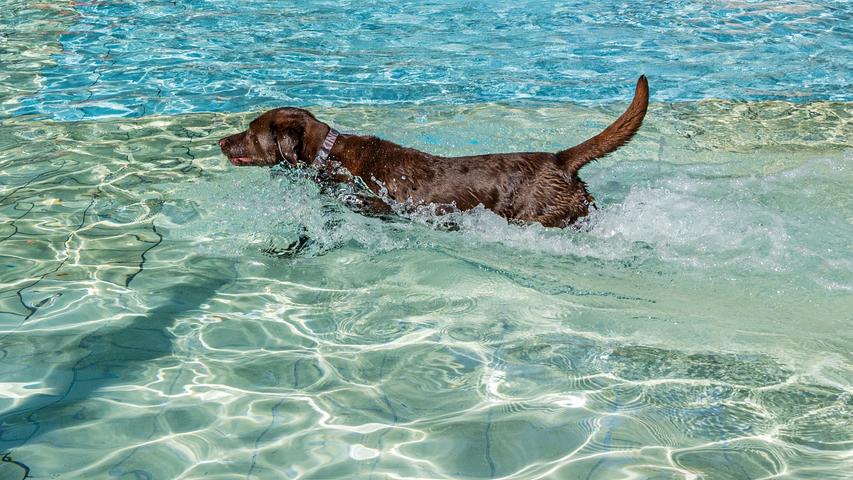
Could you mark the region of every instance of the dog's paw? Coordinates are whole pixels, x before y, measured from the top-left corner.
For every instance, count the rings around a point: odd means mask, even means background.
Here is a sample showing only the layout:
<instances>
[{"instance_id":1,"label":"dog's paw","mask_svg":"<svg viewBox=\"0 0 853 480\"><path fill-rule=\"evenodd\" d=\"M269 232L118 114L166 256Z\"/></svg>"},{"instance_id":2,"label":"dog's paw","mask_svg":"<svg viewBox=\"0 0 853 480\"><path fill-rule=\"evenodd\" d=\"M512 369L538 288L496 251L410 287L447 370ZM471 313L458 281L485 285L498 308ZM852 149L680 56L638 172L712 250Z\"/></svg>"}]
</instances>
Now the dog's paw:
<instances>
[{"instance_id":1,"label":"dog's paw","mask_svg":"<svg viewBox=\"0 0 853 480\"><path fill-rule=\"evenodd\" d=\"M262 253L269 256L279 258L292 258L297 256L311 246L314 242L311 238L301 233L297 239L284 248L279 248L272 244L268 247L261 250Z\"/></svg>"}]
</instances>

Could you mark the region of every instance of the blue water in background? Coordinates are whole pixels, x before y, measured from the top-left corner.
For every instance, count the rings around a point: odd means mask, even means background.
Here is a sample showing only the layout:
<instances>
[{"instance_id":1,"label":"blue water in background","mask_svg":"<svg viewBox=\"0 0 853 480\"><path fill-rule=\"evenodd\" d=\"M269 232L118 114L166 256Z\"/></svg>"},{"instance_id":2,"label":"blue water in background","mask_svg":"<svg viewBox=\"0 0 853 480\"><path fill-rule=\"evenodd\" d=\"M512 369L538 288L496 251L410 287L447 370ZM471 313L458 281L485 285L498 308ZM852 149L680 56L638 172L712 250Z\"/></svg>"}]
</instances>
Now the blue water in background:
<instances>
[{"instance_id":1,"label":"blue water in background","mask_svg":"<svg viewBox=\"0 0 853 480\"><path fill-rule=\"evenodd\" d=\"M14 115L38 114L59 120L214 111L246 111L274 105L411 104L465 104L489 102L552 102L605 103L625 100L636 77L644 72L652 78L653 100L669 102L713 98L807 102L816 100L853 101L853 20L851 1L782 2L594 1L558 2L500 0L485 2L430 1L360 2L354 1L250 2L221 0L176 2L155 1L78 4L79 20L60 38L64 51L55 56L56 66L42 72L45 84L39 93L24 100Z\"/></svg>"}]
</instances>

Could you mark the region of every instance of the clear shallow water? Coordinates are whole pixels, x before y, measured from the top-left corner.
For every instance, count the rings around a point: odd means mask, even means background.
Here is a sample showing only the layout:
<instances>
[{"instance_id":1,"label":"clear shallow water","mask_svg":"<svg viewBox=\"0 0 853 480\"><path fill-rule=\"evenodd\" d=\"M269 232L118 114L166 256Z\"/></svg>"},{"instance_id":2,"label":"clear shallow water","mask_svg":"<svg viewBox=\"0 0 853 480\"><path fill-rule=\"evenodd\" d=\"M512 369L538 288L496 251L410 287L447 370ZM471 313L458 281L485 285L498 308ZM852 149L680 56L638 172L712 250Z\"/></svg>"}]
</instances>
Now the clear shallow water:
<instances>
[{"instance_id":1,"label":"clear shallow water","mask_svg":"<svg viewBox=\"0 0 853 480\"><path fill-rule=\"evenodd\" d=\"M218 154L214 140L243 126L257 112L194 114L63 122L21 116L3 120L0 136L0 452L11 453L0 465L0 479L19 479L27 467L35 478L845 478L853 465L853 361L851 347L853 209L850 104L826 101L804 103L719 101L654 103L642 132L625 150L583 171L601 208L579 232L512 226L485 211L462 215L460 232L435 231L428 216L388 223L351 214L298 178L271 178L266 170L234 170ZM314 112L344 130L368 132L436 153L457 154L524 149L555 149L585 139L620 112L622 103L598 108L554 103L548 106L492 103L324 107ZM59 44L43 40L71 26L61 11L26 10L40 22L20 22L3 55L28 38L42 47L27 57L11 56L16 74L1 81L2 91L36 94ZM273 258L261 250L290 243L302 228L316 241L298 258ZM4 109L29 100L4 92Z\"/></svg>"}]
</instances>

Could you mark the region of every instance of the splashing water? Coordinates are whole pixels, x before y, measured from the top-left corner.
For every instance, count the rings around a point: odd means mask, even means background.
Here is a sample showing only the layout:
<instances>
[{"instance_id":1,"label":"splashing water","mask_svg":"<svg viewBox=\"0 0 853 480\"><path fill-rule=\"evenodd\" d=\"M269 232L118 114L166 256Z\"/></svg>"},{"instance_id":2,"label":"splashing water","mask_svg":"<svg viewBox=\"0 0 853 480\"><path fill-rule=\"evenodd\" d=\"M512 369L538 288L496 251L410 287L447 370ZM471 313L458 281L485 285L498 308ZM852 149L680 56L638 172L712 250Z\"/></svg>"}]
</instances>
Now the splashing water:
<instances>
[{"instance_id":1,"label":"splashing water","mask_svg":"<svg viewBox=\"0 0 853 480\"><path fill-rule=\"evenodd\" d=\"M357 215L297 172L273 176L265 169L233 169L217 150L216 139L240 129L257 113L187 113L252 109L283 92L258 80L268 73L253 52L224 77L190 53L227 51L248 32L237 29L230 40L190 27L220 22L230 25L257 10L271 33L276 11L311 11L335 25L340 15L317 2L295 7L276 3L93 3L77 7L15 2L1 11L0 50L19 52L0 80L0 479L41 478L684 478L845 478L853 468L853 360L850 355L853 226L851 108L845 96L843 3L727 2L721 7L685 5L654 15L645 3L615 9L631 30L646 27L675 34L659 46L641 35L636 46L664 78L641 133L625 149L582 170L598 208L576 228L562 230L514 225L483 209L437 216L426 211L385 220ZM568 83L529 90L536 99L515 95L548 73L543 57L569 69L550 49L517 61L540 65L508 82L512 62L483 68L457 44L430 40L424 50L454 52L449 72L420 68L430 55L413 56L410 77L393 54L376 74L407 81L378 88L373 72L348 84L331 69L333 91L304 89L301 98L361 98L311 111L344 131L372 134L441 155L565 148L593 135L624 108L555 103L577 93L576 81L596 86L583 101L624 97L589 67L603 61L621 65L635 54L593 51ZM536 26L540 20L558 24L576 18L589 39L601 38L601 28L580 6L557 7L552 18L521 4L506 11L510 36L529 28L532 44L560 42ZM359 9L351 26L380 35L422 24L406 4ZM689 43L697 62L678 66L691 77L667 76L662 60L689 30L716 41ZM439 31L479 18L468 7L420 4ZM722 44L739 52L728 60L755 70L731 68L702 76ZM292 41L319 42L309 27L282 23ZM718 95L736 72L735 97L750 101L688 100ZM292 53L286 82L317 52ZM433 33L428 30L385 47L396 54ZM422 104L408 97L383 107L390 92L425 92ZM189 92L197 75L213 76L207 92ZM187 51L164 67L162 45ZM497 82L466 90L494 66ZM157 24L179 11L184 30ZM264 84L243 97L221 88ZM321 48L365 47L335 37ZM181 77L173 72L196 61L207 67ZM775 59L773 66L748 62L752 51ZM277 255L302 236L309 240L296 253ZM690 14L690 29L666 15ZM796 73L770 82L779 66ZM796 79L816 63L827 68Z\"/></svg>"}]
</instances>

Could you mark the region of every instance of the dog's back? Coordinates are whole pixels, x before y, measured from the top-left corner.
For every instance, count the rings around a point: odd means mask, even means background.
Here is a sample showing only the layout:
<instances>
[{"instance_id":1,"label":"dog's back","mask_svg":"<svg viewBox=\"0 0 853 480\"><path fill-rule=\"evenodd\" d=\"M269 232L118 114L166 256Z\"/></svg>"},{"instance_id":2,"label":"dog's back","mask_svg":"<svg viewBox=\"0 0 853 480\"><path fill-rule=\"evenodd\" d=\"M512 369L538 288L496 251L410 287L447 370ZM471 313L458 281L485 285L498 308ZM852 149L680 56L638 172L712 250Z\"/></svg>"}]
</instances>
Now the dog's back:
<instances>
[{"instance_id":1,"label":"dog's back","mask_svg":"<svg viewBox=\"0 0 853 480\"><path fill-rule=\"evenodd\" d=\"M598 135L576 146L556 153L536 152L503 153L461 157L437 157L376 139L384 144L382 148L361 149L362 151L385 152L369 161L376 164L373 177L382 192L397 200L411 200L416 203L430 203L453 206L461 210L468 210L481 204L486 208L506 218L528 222L535 221L547 226L565 226L588 214L593 201L577 173L583 166L614 151L629 141L641 126L648 104L648 83L642 75L638 81L635 96L630 106L619 118Z\"/></svg>"}]
</instances>

